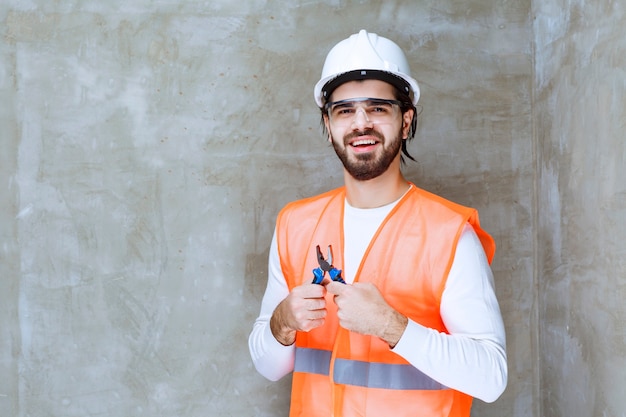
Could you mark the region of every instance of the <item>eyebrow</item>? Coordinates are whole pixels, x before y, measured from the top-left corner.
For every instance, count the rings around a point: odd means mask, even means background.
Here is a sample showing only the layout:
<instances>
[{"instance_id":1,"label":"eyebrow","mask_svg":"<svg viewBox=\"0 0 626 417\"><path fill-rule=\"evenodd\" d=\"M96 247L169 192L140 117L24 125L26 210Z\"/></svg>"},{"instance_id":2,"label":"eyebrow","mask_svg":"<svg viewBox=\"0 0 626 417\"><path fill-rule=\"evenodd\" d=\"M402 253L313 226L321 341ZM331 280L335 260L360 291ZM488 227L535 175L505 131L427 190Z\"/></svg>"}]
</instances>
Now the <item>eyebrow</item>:
<instances>
[{"instance_id":1,"label":"eyebrow","mask_svg":"<svg viewBox=\"0 0 626 417\"><path fill-rule=\"evenodd\" d=\"M366 97L355 98L347 99L336 101L326 103L325 107L327 110L332 107L337 106L351 105L358 102L368 102L377 103L394 104L401 105L402 103L401 101L393 99L389 99Z\"/></svg>"}]
</instances>

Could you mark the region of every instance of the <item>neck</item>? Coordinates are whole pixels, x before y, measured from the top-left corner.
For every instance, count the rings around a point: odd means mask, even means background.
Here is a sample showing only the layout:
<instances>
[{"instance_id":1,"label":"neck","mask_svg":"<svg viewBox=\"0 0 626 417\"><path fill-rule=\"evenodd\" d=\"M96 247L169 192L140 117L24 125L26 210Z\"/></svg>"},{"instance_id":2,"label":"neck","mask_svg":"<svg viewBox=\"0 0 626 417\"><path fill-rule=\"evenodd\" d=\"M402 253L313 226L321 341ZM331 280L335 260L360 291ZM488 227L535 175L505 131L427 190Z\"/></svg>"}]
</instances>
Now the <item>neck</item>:
<instances>
[{"instance_id":1,"label":"neck","mask_svg":"<svg viewBox=\"0 0 626 417\"><path fill-rule=\"evenodd\" d=\"M344 180L346 188L346 198L349 204L356 208L377 208L391 203L397 200L404 195L410 186L399 170L389 169L380 176L370 180L362 181L357 180L344 171Z\"/></svg>"}]
</instances>

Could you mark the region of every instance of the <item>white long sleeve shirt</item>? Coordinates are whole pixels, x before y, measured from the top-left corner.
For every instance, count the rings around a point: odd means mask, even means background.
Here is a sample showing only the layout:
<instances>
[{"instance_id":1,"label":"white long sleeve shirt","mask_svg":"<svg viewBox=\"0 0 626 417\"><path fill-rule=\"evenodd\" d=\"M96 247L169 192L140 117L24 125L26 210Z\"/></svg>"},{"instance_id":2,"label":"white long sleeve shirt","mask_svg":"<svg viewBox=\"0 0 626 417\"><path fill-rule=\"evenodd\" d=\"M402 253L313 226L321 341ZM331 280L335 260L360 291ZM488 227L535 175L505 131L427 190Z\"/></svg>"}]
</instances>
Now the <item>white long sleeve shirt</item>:
<instances>
[{"instance_id":1,"label":"white long sleeve shirt","mask_svg":"<svg viewBox=\"0 0 626 417\"><path fill-rule=\"evenodd\" d=\"M494 402L504 391L507 381L507 369L504 327L495 293L492 273L480 242L472 227L468 224L460 237L453 262L442 297L440 313L449 334L441 333L410 320L401 338L392 351L401 356L422 372L442 384L487 402ZM295 345L284 346L275 339L270 330L269 322L275 308L290 293L281 270L275 233L270 247L268 284L262 301L261 310L249 338L249 348L253 362L258 372L270 380L276 381L292 371L294 367ZM348 284L353 282L354 275L373 235L385 217L397 202L376 209L359 209L351 207L346 203L344 218L345 253L342 275Z\"/></svg>"}]
</instances>

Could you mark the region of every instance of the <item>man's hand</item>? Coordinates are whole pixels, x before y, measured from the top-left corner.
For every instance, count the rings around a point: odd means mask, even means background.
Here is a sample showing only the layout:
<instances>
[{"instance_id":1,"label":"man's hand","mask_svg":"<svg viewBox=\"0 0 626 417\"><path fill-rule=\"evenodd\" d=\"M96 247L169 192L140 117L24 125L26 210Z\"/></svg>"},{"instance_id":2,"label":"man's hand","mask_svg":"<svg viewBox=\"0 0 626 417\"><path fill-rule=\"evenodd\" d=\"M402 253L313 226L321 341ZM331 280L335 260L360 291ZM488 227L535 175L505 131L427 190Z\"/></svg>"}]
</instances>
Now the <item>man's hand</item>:
<instances>
[{"instance_id":1,"label":"man's hand","mask_svg":"<svg viewBox=\"0 0 626 417\"><path fill-rule=\"evenodd\" d=\"M291 292L276 308L270 320L270 328L277 341L286 346L293 344L295 340L296 331L303 331L307 332L324 324L324 319L326 316L326 302L324 298L326 291L325 286L309 283L294 288Z\"/></svg>"},{"instance_id":2,"label":"man's hand","mask_svg":"<svg viewBox=\"0 0 626 417\"><path fill-rule=\"evenodd\" d=\"M335 302L338 308L338 317L340 325L348 330L363 334L376 336L388 343L391 349L397 344L407 325L408 319L391 307L385 300L376 286L370 283L356 283L349 285L330 281L325 287L328 292L335 295Z\"/></svg>"}]
</instances>

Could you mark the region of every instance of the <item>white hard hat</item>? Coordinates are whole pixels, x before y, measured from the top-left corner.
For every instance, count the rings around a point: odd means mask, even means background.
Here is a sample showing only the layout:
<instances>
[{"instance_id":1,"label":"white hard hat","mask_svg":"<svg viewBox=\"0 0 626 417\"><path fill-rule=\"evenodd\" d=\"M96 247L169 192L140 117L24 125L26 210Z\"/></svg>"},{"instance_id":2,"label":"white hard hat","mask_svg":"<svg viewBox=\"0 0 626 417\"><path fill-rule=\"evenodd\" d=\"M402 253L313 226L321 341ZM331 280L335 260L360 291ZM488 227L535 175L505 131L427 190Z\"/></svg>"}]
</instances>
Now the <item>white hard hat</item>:
<instances>
[{"instance_id":1,"label":"white hard hat","mask_svg":"<svg viewBox=\"0 0 626 417\"><path fill-rule=\"evenodd\" d=\"M335 88L347 81L363 79L379 79L390 83L411 97L413 105L417 105L420 95L418 83L411 75L408 62L403 52L397 44L390 40L373 33L369 33L365 30L361 30L358 34L354 34L334 46L327 55L323 68L321 78L314 88L314 95L317 105L321 108Z\"/></svg>"}]
</instances>

